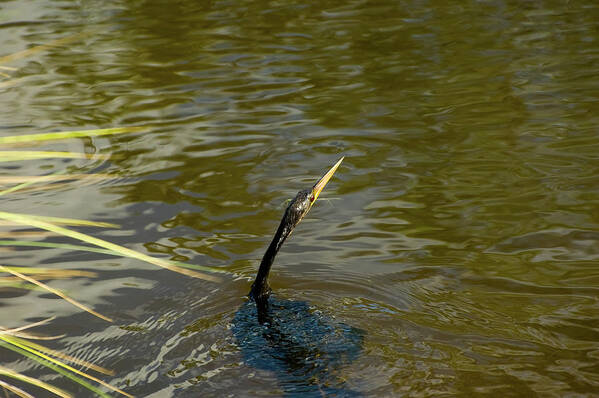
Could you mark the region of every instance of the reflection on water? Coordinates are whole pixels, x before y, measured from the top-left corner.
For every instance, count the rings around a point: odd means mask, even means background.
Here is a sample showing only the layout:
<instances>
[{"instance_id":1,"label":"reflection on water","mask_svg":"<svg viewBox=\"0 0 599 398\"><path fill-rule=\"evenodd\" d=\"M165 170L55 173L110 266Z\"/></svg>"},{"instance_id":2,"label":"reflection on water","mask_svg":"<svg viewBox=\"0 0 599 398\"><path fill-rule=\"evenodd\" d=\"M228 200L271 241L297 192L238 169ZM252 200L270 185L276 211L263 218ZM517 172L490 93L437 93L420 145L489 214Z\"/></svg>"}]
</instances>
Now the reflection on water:
<instances>
[{"instance_id":1,"label":"reflection on water","mask_svg":"<svg viewBox=\"0 0 599 398\"><path fill-rule=\"evenodd\" d=\"M121 230L80 229L113 242L170 259L221 267L233 274L220 284L191 280L132 260L53 249L27 248L4 252L3 265L93 270L98 276L45 281L116 320L111 326L78 312L67 303L35 290L15 290L0 284L0 326L12 327L55 314L57 318L44 333L68 336L50 345L115 370L112 383L138 396L215 396L279 395L291 392L290 383L337 388L369 396L514 396L595 394L599 381L599 268L597 264L599 231L599 78L598 5L559 1L399 2L329 1L306 4L266 2L108 2L3 2L0 17L0 56L89 30L83 39L0 64L0 78L0 131L2 135L129 125L150 125L150 133L49 143L35 149L70 150L111 155L111 159L0 161L0 178L65 172L111 174L116 178L2 195L3 210L120 223ZM364 335L347 357L324 356L332 371L288 375L289 361L265 360L270 353L255 348L263 360L250 360L235 336L248 287L287 200L342 155L346 157L333 182L277 258L270 281L279 297L320 310L314 329L328 326L350 335L357 329ZM52 379L53 373L2 351L0 365ZM78 386L67 380L55 382L80 396ZM269 336L275 347L285 346L282 333ZM27 238L71 244L51 235Z\"/></svg>"},{"instance_id":2,"label":"reflection on water","mask_svg":"<svg viewBox=\"0 0 599 398\"><path fill-rule=\"evenodd\" d=\"M360 396L359 394L347 388L343 377L337 374L343 366L355 360L361 351L364 337L363 332L350 326L327 319L320 313L311 311L307 303L278 299L274 296L269 299L268 306L263 315L258 309L254 301L249 299L239 310L234 317L232 331L243 353L244 361L247 365L260 369L264 369L275 373L286 396L309 397L333 396L346 397Z\"/></svg>"}]
</instances>

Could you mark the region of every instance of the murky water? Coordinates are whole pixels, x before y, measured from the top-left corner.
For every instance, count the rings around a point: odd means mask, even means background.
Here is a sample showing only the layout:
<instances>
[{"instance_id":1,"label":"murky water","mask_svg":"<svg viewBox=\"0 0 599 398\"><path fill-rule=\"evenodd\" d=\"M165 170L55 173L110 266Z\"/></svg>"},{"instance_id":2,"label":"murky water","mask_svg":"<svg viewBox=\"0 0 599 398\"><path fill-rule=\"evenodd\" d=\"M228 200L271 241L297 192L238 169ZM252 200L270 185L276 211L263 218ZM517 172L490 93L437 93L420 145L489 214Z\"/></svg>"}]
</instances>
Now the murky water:
<instances>
[{"instance_id":1,"label":"murky water","mask_svg":"<svg viewBox=\"0 0 599 398\"><path fill-rule=\"evenodd\" d=\"M114 178L71 183L58 189L15 193L1 198L4 211L118 222L122 229L79 228L86 233L158 256L191 263L217 266L233 274L219 283L193 279L133 260L81 252L26 248L3 253L3 265L40 265L94 271L97 276L47 282L116 320L110 325L47 293L0 287L0 325L11 327L50 316L58 317L40 332L67 336L48 345L116 371L107 381L137 396L290 396L319 379L326 393L326 376L302 371L301 352L279 359L288 373L251 362L234 336L234 318L245 302L253 275L279 221L287 199L309 186L342 155L347 157L319 201L282 249L270 274L277 301L308 303L307 311L325 322L361 332L359 350L330 368L338 396L592 396L599 389L599 6L593 2L569 1L392 2L335 1L294 4L286 2L26 2L10 1L0 4L0 57L83 32L79 39L16 59L2 59L0 87L0 134L8 135L133 125L150 126L150 132L104 138L68 140L45 145L41 148L110 155L110 159L44 160L0 163L2 176L38 175L58 172L111 174ZM49 381L82 397L90 392L21 357L1 351L0 364ZM66 238L44 237L47 241L70 242Z\"/></svg>"}]
</instances>

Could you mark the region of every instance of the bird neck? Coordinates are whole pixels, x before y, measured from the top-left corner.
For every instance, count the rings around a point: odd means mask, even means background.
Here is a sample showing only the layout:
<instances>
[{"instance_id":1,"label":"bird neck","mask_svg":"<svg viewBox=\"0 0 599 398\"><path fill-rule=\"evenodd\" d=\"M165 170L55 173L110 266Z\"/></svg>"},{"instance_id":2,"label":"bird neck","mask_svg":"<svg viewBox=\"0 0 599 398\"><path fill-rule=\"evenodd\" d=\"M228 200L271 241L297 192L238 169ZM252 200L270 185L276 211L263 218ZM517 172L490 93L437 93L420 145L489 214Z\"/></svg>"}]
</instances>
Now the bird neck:
<instances>
[{"instance_id":1,"label":"bird neck","mask_svg":"<svg viewBox=\"0 0 599 398\"><path fill-rule=\"evenodd\" d=\"M286 224L284 219L279 226L270 244L263 257L255 280L251 288L249 295L257 302L266 300L270 294L271 289L270 288L267 281L270 270L276 255L287 237L290 234L291 230Z\"/></svg>"}]
</instances>

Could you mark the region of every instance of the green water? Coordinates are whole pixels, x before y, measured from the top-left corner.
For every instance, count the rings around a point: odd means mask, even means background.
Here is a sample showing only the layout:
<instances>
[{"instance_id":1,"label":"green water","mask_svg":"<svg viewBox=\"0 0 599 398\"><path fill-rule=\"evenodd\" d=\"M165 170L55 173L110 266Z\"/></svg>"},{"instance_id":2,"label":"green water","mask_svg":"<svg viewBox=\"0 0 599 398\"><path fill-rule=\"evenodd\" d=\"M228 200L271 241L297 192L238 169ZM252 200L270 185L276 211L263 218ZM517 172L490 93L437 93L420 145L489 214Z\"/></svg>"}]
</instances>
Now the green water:
<instances>
[{"instance_id":1,"label":"green water","mask_svg":"<svg viewBox=\"0 0 599 398\"><path fill-rule=\"evenodd\" d=\"M94 271L98 275L45 281L115 320L110 325L47 293L0 286L0 326L13 327L54 315L56 319L38 332L67 336L48 345L116 371L102 378L136 396L168 397L281 396L285 388L271 371L249 367L231 334L231 321L245 299L261 257L279 221L287 199L311 185L341 156L347 157L317 203L278 255L270 280L277 297L309 302L313 309L365 332L361 355L337 374L352 390L371 397L396 396L594 396L599 385L599 5L585 1L373 2L363 1L281 2L8 1L0 3L0 57L83 32L80 39L1 61L0 96L0 136L136 125L149 127L148 132L114 137L77 139L38 145L34 149L86 152L89 159L48 159L0 163L0 177L42 175L56 172L110 174L113 178L77 181L52 189L17 192L1 196L3 211L109 221L121 225L121 229L78 228L97 237L164 258L219 267L231 273L219 283L193 279L133 260L65 250L21 248L3 252L2 265L51 267ZM0 351L0 364L58 385L78 396L90 395L79 386L9 352ZM15 227L0 226L4 238L14 238ZM67 238L44 236L33 239L71 243Z\"/></svg>"}]
</instances>

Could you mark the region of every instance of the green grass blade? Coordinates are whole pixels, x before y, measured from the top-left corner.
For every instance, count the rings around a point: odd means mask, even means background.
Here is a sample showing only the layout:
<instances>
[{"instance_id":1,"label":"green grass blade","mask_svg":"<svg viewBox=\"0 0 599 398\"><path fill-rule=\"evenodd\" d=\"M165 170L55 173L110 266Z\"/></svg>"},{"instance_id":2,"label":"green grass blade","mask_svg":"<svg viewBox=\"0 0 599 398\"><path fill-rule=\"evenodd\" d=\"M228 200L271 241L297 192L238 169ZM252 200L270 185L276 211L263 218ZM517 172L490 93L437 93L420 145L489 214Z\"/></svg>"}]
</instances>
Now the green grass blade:
<instances>
[{"instance_id":1,"label":"green grass blade","mask_svg":"<svg viewBox=\"0 0 599 398\"><path fill-rule=\"evenodd\" d=\"M55 350L50 349L44 346L19 337L11 334L11 339L13 339L17 342L32 349L57 358L74 363L81 366L92 369L98 372L103 373L107 375L114 375L114 372L96 365L90 362L79 359Z\"/></svg>"},{"instance_id":2,"label":"green grass blade","mask_svg":"<svg viewBox=\"0 0 599 398\"><path fill-rule=\"evenodd\" d=\"M30 180L25 182L24 182L0 192L0 196L20 190L39 182L39 180L33 179ZM65 170L60 170L52 174L55 175L61 174L67 171ZM41 176L38 178L42 178L46 176Z\"/></svg>"},{"instance_id":3,"label":"green grass blade","mask_svg":"<svg viewBox=\"0 0 599 398\"><path fill-rule=\"evenodd\" d=\"M0 212L0 219L8 220L42 229L56 233L116 252L125 257L135 258L182 274L207 280L217 282L221 279L214 276L201 273L192 270L179 267L174 265L168 261L150 256L116 244L78 232L74 231L43 221L32 218L26 215L14 213ZM220 270L212 270L217 272Z\"/></svg>"},{"instance_id":4,"label":"green grass blade","mask_svg":"<svg viewBox=\"0 0 599 398\"><path fill-rule=\"evenodd\" d=\"M65 300L89 313L107 321L112 323L112 319L105 316L97 312L73 299L66 295L60 291L49 286L30 277L20 273L7 267L0 265L0 271L8 272L26 281L41 287Z\"/></svg>"},{"instance_id":5,"label":"green grass blade","mask_svg":"<svg viewBox=\"0 0 599 398\"><path fill-rule=\"evenodd\" d=\"M52 363L80 376L87 378L104 386L112 390L120 393L124 395L132 398L132 396L117 388L95 377L70 366L35 349L27 345L23 344L15 338L11 336L0 336L0 340L1 339L8 343L32 354L36 356Z\"/></svg>"},{"instance_id":6,"label":"green grass blade","mask_svg":"<svg viewBox=\"0 0 599 398\"><path fill-rule=\"evenodd\" d=\"M6 240L0 240L0 246L15 246L32 247L53 248L74 251L84 251L123 257L123 253L116 252L111 250L79 245L56 243L50 242L28 241ZM194 264L189 264L181 262L168 260L164 260L173 265L184 268L193 269L200 271L227 273L227 271Z\"/></svg>"},{"instance_id":7,"label":"green grass blade","mask_svg":"<svg viewBox=\"0 0 599 398\"><path fill-rule=\"evenodd\" d=\"M0 375L4 375L24 382L38 387L50 392L54 393L54 394L64 398L68 398L73 397L63 390L60 389L42 381L28 376L23 375L8 368L4 367L0 365ZM4 344L0 343L0 345L9 345L5 343Z\"/></svg>"},{"instance_id":8,"label":"green grass blade","mask_svg":"<svg viewBox=\"0 0 599 398\"><path fill-rule=\"evenodd\" d=\"M0 336L0 346L9 349L22 355L38 363L43 366L47 367L81 385L91 391L104 398L110 398L107 394L100 390L83 379L53 363L35 355L10 343L5 341L5 339ZM50 385L47 385L54 389L63 392L63 395L53 391L52 392L62 397L66 398L71 397L71 395ZM38 380L30 378L35 381Z\"/></svg>"},{"instance_id":9,"label":"green grass blade","mask_svg":"<svg viewBox=\"0 0 599 398\"><path fill-rule=\"evenodd\" d=\"M53 173L44 175L24 176L8 175L0 176L0 185L17 184L31 182L49 182L47 183L69 180L84 180L88 179L101 180L114 179L121 178L117 175L113 174L95 173L93 174L69 173L65 170L59 170Z\"/></svg>"},{"instance_id":10,"label":"green grass blade","mask_svg":"<svg viewBox=\"0 0 599 398\"><path fill-rule=\"evenodd\" d=\"M34 134L0 137L0 145L4 144L25 143L45 141L66 139L86 137L102 136L140 132L144 131L148 131L150 127L136 126L129 127L124 127L101 129L61 132Z\"/></svg>"},{"instance_id":11,"label":"green grass blade","mask_svg":"<svg viewBox=\"0 0 599 398\"><path fill-rule=\"evenodd\" d=\"M37 182L33 181L28 182L24 183L23 183L4 190L2 191L0 191L0 196L10 193L27 188L27 187L35 184Z\"/></svg>"},{"instance_id":12,"label":"green grass blade","mask_svg":"<svg viewBox=\"0 0 599 398\"><path fill-rule=\"evenodd\" d=\"M110 255L116 255L121 256L120 254L110 250L98 248L79 245L57 243L32 241L0 240L0 246L18 246L31 247L54 248L67 250L74 251L85 251L98 253Z\"/></svg>"},{"instance_id":13,"label":"green grass blade","mask_svg":"<svg viewBox=\"0 0 599 398\"><path fill-rule=\"evenodd\" d=\"M91 179L94 180L104 180L118 178L114 175L106 174L67 174L67 170L60 170L51 174L36 176L0 176L0 184L4 185L13 184L18 184L0 192L0 196L17 191L22 190L39 183L47 183L64 182L69 181L73 182L77 181L79 183L83 181Z\"/></svg>"},{"instance_id":14,"label":"green grass blade","mask_svg":"<svg viewBox=\"0 0 599 398\"><path fill-rule=\"evenodd\" d=\"M88 271L55 268L35 267L26 266L24 267L13 266L9 266L5 268L27 275L35 275L41 279L59 279L64 278L83 277L87 277L91 278L97 276L97 273Z\"/></svg>"},{"instance_id":15,"label":"green grass blade","mask_svg":"<svg viewBox=\"0 0 599 398\"><path fill-rule=\"evenodd\" d=\"M29 290L34 291L41 290L41 288L32 285L22 281L18 282L14 281L8 281L0 280L0 284L4 287L6 287L16 289Z\"/></svg>"},{"instance_id":16,"label":"green grass blade","mask_svg":"<svg viewBox=\"0 0 599 398\"><path fill-rule=\"evenodd\" d=\"M61 225L78 226L85 226L107 228L119 228L121 227L117 224L105 222L100 222L85 220L68 218L52 217L48 216L32 215L26 215L29 217L37 220L44 221L49 223Z\"/></svg>"},{"instance_id":17,"label":"green grass blade","mask_svg":"<svg viewBox=\"0 0 599 398\"><path fill-rule=\"evenodd\" d=\"M76 152L54 151L0 151L0 162L17 161L37 159L54 158L77 159L90 159L92 158L109 159L110 155L80 153Z\"/></svg>"},{"instance_id":18,"label":"green grass blade","mask_svg":"<svg viewBox=\"0 0 599 398\"><path fill-rule=\"evenodd\" d=\"M48 222L56 225L77 226L84 226L106 228L110 228L117 229L121 228L120 225L112 223L76 219L45 216L31 215L27 215L32 218L39 220ZM21 223L15 223L11 224L7 222L3 222L2 226L11 225L24 225Z\"/></svg>"}]
</instances>

